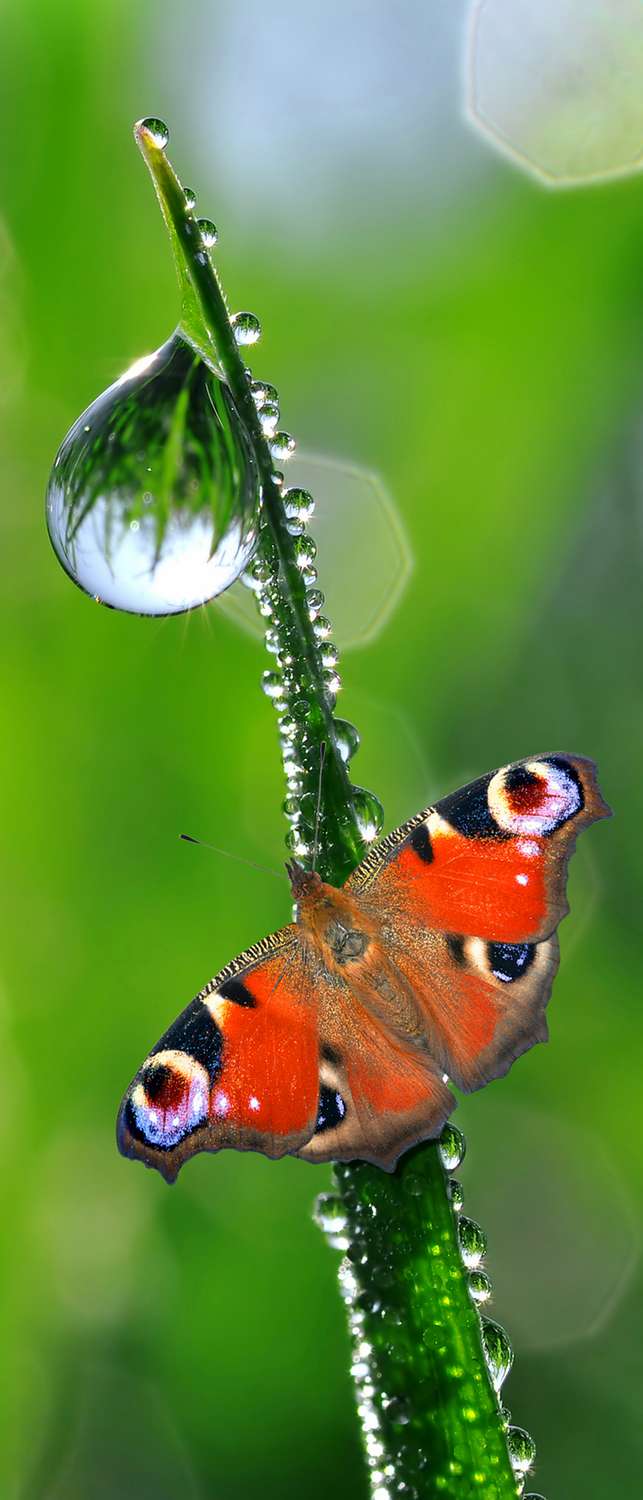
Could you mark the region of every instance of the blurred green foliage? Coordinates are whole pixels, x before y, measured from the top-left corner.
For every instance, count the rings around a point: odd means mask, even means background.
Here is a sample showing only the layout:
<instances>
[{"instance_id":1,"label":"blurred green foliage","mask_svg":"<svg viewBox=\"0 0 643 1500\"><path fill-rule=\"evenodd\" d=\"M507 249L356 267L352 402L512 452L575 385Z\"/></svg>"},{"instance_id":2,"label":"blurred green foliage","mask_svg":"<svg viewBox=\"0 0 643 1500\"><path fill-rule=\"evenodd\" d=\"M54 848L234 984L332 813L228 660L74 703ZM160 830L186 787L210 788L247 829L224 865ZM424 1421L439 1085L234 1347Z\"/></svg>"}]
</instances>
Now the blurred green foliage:
<instances>
[{"instance_id":1,"label":"blurred green foliage","mask_svg":"<svg viewBox=\"0 0 643 1500\"><path fill-rule=\"evenodd\" d=\"M2 12L0 288L2 611L3 938L0 952L3 1172L0 1290L3 1376L0 1493L9 1500L245 1499L258 1485L267 1497L365 1495L347 1368L348 1348L332 1256L310 1218L311 1199L329 1181L326 1170L231 1155L195 1160L174 1189L116 1157L112 1124L122 1089L151 1043L210 973L289 914L288 887L176 841L184 827L259 862L283 859L282 790L272 709L258 689L263 651L212 608L181 619L138 620L99 609L68 584L46 540L42 497L55 449L78 412L132 360L168 336L177 313L173 276L152 196L131 141L130 122L147 112L170 116L176 167L192 180L197 139L177 96L162 98L173 64L159 45L169 6L7 0ZM376 232L363 233L358 196L321 236L245 235L229 188L222 205L212 185L198 207L221 226L221 266L232 304L255 309L266 332L252 368L278 385L286 425L303 443L380 470L398 502L417 562L406 596L378 641L344 658L342 707L364 734L354 774L383 798L389 827L473 774L536 750L577 750L596 757L617 818L585 839L574 864L561 968L550 1013L552 1042L457 1111L470 1143L464 1174L468 1208L490 1233L491 1315L508 1325L517 1353L505 1400L538 1441L537 1489L571 1500L631 1492L642 1459L639 1418L641 1113L640 908L641 565L643 512L639 467L643 229L640 180L551 197L479 149L480 175L432 205L418 179ZM187 92L191 62L188 6L180 74ZM387 175L364 188L386 209ZM214 176L218 139L209 114ZM213 56L220 14L212 4ZM292 125L316 134L315 117Z\"/></svg>"}]
</instances>

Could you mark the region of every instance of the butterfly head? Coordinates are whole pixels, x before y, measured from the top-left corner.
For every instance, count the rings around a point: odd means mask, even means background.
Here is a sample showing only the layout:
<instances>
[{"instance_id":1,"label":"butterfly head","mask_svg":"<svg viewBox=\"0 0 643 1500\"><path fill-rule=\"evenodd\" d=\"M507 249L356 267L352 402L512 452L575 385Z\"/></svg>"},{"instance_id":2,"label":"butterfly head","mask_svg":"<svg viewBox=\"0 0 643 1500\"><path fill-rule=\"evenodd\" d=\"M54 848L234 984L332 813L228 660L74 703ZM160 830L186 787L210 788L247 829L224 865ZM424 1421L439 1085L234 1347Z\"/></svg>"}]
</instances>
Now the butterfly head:
<instances>
[{"instance_id":1,"label":"butterfly head","mask_svg":"<svg viewBox=\"0 0 643 1500\"><path fill-rule=\"evenodd\" d=\"M293 897L297 902L314 900L320 893L322 888L322 880L318 873L306 870L297 860L294 859L286 863L286 869L290 880Z\"/></svg>"}]
</instances>

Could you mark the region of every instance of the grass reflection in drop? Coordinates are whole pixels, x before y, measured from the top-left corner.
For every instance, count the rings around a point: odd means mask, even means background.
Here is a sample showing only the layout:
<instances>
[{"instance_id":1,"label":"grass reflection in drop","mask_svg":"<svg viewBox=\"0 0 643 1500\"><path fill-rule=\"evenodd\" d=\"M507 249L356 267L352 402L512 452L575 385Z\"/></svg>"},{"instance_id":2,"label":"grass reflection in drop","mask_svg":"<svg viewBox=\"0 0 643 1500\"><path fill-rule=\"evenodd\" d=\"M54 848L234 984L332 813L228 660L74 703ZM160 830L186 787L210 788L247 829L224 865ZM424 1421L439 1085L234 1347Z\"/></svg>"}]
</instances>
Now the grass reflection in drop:
<instances>
[{"instance_id":1,"label":"grass reflection in drop","mask_svg":"<svg viewBox=\"0 0 643 1500\"><path fill-rule=\"evenodd\" d=\"M255 549L261 489L254 452L227 385L178 333L153 354L137 362L81 415L63 441L52 470L47 495L47 523L52 544L65 570L84 591L113 607L141 614L164 614L185 611L218 595L237 579L248 564Z\"/></svg>"}]
</instances>

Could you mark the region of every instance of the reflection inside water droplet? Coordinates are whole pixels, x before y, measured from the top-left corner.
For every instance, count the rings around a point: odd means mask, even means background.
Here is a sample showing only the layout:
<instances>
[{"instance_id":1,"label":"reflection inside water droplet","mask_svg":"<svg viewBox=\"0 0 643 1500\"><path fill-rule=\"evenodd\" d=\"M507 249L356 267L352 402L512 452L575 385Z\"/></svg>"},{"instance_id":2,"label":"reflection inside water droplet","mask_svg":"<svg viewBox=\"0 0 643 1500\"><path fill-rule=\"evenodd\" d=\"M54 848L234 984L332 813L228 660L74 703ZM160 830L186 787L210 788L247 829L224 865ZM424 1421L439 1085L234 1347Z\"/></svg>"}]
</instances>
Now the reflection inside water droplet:
<instances>
[{"instance_id":1,"label":"reflection inside water droplet","mask_svg":"<svg viewBox=\"0 0 643 1500\"><path fill-rule=\"evenodd\" d=\"M165 149L169 140L169 130L165 122L158 118L154 117L147 117L140 122L139 128L146 131L151 137L154 145L161 150Z\"/></svg>"},{"instance_id":2,"label":"reflection inside water droplet","mask_svg":"<svg viewBox=\"0 0 643 1500\"><path fill-rule=\"evenodd\" d=\"M256 544L260 487L252 445L227 388L183 340L176 335L155 353L138 361L81 416L63 442L52 471L47 497L47 522L52 543L65 570L82 589L110 606L135 613L163 614L185 611L223 592L247 566Z\"/></svg>"},{"instance_id":3,"label":"reflection inside water droplet","mask_svg":"<svg viewBox=\"0 0 643 1500\"><path fill-rule=\"evenodd\" d=\"M261 336L261 325L256 315L248 311L240 311L232 316L230 321L233 329L236 342L239 346L246 346L255 344Z\"/></svg>"}]
</instances>

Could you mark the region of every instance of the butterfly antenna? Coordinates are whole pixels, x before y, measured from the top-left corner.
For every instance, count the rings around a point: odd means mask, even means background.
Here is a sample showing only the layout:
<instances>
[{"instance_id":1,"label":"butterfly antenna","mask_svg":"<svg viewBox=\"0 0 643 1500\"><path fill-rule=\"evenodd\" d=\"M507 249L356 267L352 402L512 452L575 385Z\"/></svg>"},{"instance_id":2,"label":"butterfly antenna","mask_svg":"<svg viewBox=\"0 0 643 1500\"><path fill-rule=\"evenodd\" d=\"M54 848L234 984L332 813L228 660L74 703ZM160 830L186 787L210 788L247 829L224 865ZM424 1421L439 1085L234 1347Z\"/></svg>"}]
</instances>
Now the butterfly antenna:
<instances>
[{"instance_id":1,"label":"butterfly antenna","mask_svg":"<svg viewBox=\"0 0 643 1500\"><path fill-rule=\"evenodd\" d=\"M320 757L319 776L315 820L313 846L312 869L313 873L316 868L317 859L319 851L319 828L321 804L322 784L323 771L326 755L326 742L322 741L320 749Z\"/></svg>"},{"instance_id":2,"label":"butterfly antenna","mask_svg":"<svg viewBox=\"0 0 643 1500\"><path fill-rule=\"evenodd\" d=\"M282 880L282 875L274 869L267 867L202 840L186 833L180 833L179 838L187 842L207 848L212 851L241 863L263 873L266 873L277 879Z\"/></svg>"}]
</instances>

